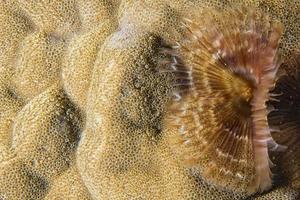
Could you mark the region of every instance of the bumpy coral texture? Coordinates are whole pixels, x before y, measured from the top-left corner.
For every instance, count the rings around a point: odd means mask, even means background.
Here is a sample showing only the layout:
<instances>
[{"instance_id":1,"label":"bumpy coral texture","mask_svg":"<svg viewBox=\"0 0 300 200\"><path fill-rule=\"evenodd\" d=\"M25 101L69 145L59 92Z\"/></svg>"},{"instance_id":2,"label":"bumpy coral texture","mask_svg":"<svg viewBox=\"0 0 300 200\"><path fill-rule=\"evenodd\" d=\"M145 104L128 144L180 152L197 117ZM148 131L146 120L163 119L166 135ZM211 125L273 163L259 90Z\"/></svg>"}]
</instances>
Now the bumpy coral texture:
<instances>
[{"instance_id":1,"label":"bumpy coral texture","mask_svg":"<svg viewBox=\"0 0 300 200\"><path fill-rule=\"evenodd\" d=\"M170 89L170 76L156 72L161 55L159 51L161 42L172 44L180 39L182 32L180 20L183 16L187 17L192 13L200 12L208 6L221 8L225 6L233 7L241 3L259 8L284 24L285 30L280 46L284 60L300 45L300 4L298 0L202 0L193 1L189 0L148 0L144 1L128 0L0 0L0 185L0 199L8 200L31 199L160 199L275 199L299 199L299 192L283 183L274 182L274 188L265 194L250 196L218 188L204 181L198 172L180 164L176 155L171 151L169 142L172 134L165 130L162 122Z\"/></svg>"}]
</instances>

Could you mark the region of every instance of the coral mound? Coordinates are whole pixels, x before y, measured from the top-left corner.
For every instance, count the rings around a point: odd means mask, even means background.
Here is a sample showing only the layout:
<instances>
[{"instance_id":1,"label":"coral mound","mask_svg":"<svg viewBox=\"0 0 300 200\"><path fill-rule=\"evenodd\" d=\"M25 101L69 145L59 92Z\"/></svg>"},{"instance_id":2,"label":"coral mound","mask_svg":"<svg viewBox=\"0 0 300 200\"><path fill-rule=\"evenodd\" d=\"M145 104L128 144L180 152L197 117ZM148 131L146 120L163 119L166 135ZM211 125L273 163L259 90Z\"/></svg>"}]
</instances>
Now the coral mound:
<instances>
[{"instance_id":1,"label":"coral mound","mask_svg":"<svg viewBox=\"0 0 300 200\"><path fill-rule=\"evenodd\" d=\"M205 181L199 171L181 164L179 156L173 152L171 141L174 134L163 123L170 92L172 91L172 75L159 73L160 62L166 58L160 52L162 43L173 44L181 39L183 35L182 18L203 14L207 7L219 8L228 7L249 6L260 9L274 19L282 22L285 28L279 47L283 60L288 60L300 42L299 0L246 0L214 0L204 1L178 0L174 1L158 0L135 1L131 0L0 0L0 187L0 199L8 200L63 199L77 200L102 199L222 199L226 200L259 199L297 199L299 192L288 184L275 182L271 189L264 194L252 195L242 192L232 191L229 187L221 188ZM283 173L283 176L290 177L290 173Z\"/></svg>"}]
</instances>

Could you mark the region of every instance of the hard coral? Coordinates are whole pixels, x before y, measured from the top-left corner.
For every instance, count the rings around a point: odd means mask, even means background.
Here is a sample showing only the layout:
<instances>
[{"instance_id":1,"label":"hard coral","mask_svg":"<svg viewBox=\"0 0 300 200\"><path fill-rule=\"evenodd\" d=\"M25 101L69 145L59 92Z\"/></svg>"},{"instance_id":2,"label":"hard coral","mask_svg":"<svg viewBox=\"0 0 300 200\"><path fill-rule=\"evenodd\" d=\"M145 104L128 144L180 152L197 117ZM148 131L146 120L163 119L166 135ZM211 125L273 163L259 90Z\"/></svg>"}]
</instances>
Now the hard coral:
<instances>
[{"instance_id":1,"label":"hard coral","mask_svg":"<svg viewBox=\"0 0 300 200\"><path fill-rule=\"evenodd\" d=\"M173 136L164 126L163 121L166 105L169 99L172 77L158 72L159 61L164 59L159 50L162 42L172 44L181 39L182 34L181 17L191 17L196 13L200 13L208 7L221 8L225 6L236 7L241 5L257 7L283 23L285 30L280 45L280 49L284 59L288 59L300 42L299 2L295 0L247 0L214 0L204 1L178 0L174 1L160 0L133 1L127 0L76 0L50 1L0 0L0 113L0 199L165 199L296 199L299 192L284 184L266 193L255 196L234 192L227 188L221 189L206 182L198 171L180 164L178 156L172 151L170 142Z\"/></svg>"}]
</instances>

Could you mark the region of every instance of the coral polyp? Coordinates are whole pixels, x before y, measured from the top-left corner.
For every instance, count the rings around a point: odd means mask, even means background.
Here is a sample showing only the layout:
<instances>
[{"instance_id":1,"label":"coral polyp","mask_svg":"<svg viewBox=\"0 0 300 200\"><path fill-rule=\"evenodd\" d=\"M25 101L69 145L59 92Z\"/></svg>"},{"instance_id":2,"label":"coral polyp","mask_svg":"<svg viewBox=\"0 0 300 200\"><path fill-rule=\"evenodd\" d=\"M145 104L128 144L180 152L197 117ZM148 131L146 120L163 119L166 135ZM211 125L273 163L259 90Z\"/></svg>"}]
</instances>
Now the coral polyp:
<instances>
[{"instance_id":1,"label":"coral polyp","mask_svg":"<svg viewBox=\"0 0 300 200\"><path fill-rule=\"evenodd\" d=\"M280 64L278 53L279 41L284 28L279 22L271 20L266 14L252 8L241 7L236 9L218 10L208 10L200 17L192 20L186 19L183 24L186 28L186 34L183 40L176 47L164 50L172 57L162 69L162 71L172 72L174 79L174 99L169 105L165 123L168 129L175 129L172 145L175 153L179 154L184 164L199 169L208 182L237 191L250 193L261 192L269 189L272 184L272 174L270 169L272 164L269 159L268 146L275 150L282 147L275 142L271 136L267 119L268 111L266 103L271 97L268 93L274 86L277 70Z\"/></svg>"},{"instance_id":2,"label":"coral polyp","mask_svg":"<svg viewBox=\"0 0 300 200\"><path fill-rule=\"evenodd\" d=\"M270 101L270 104L274 107L274 111L269 114L269 121L271 125L277 128L277 131L272 134L275 140L287 146L288 149L280 156L280 165L290 184L296 188L300 190L300 156L299 158L300 150L300 53L298 52L288 61L282 66L285 72L284 75L279 78L274 89L274 93L281 94L276 97L276 101Z\"/></svg>"}]
</instances>

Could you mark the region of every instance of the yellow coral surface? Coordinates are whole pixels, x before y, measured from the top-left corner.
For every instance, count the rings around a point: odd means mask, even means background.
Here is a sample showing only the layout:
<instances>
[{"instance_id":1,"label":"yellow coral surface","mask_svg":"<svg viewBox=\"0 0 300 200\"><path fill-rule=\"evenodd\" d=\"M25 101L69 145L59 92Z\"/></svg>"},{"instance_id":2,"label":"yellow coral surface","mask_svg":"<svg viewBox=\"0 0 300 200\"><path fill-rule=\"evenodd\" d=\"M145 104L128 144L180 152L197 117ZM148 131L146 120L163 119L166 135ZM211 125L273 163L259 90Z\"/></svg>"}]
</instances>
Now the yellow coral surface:
<instances>
[{"instance_id":1,"label":"yellow coral surface","mask_svg":"<svg viewBox=\"0 0 300 200\"><path fill-rule=\"evenodd\" d=\"M171 199L225 199L261 199L288 200L299 199L300 193L285 183L274 182L273 189L264 194L250 196L219 188L204 181L198 171L182 166L170 147L171 133L164 129L163 120L166 104L169 99L171 77L156 72L161 59L160 48L162 43L174 44L182 35L181 17L190 17L208 7L222 8L227 6L232 7L242 4L257 7L284 24L285 30L280 46L283 59L287 59L296 48L300 46L300 2L296 0L176 0L50 0L0 0L0 195L0 199L8 200L55 199L76 199L80 200L91 199Z\"/></svg>"}]
</instances>

